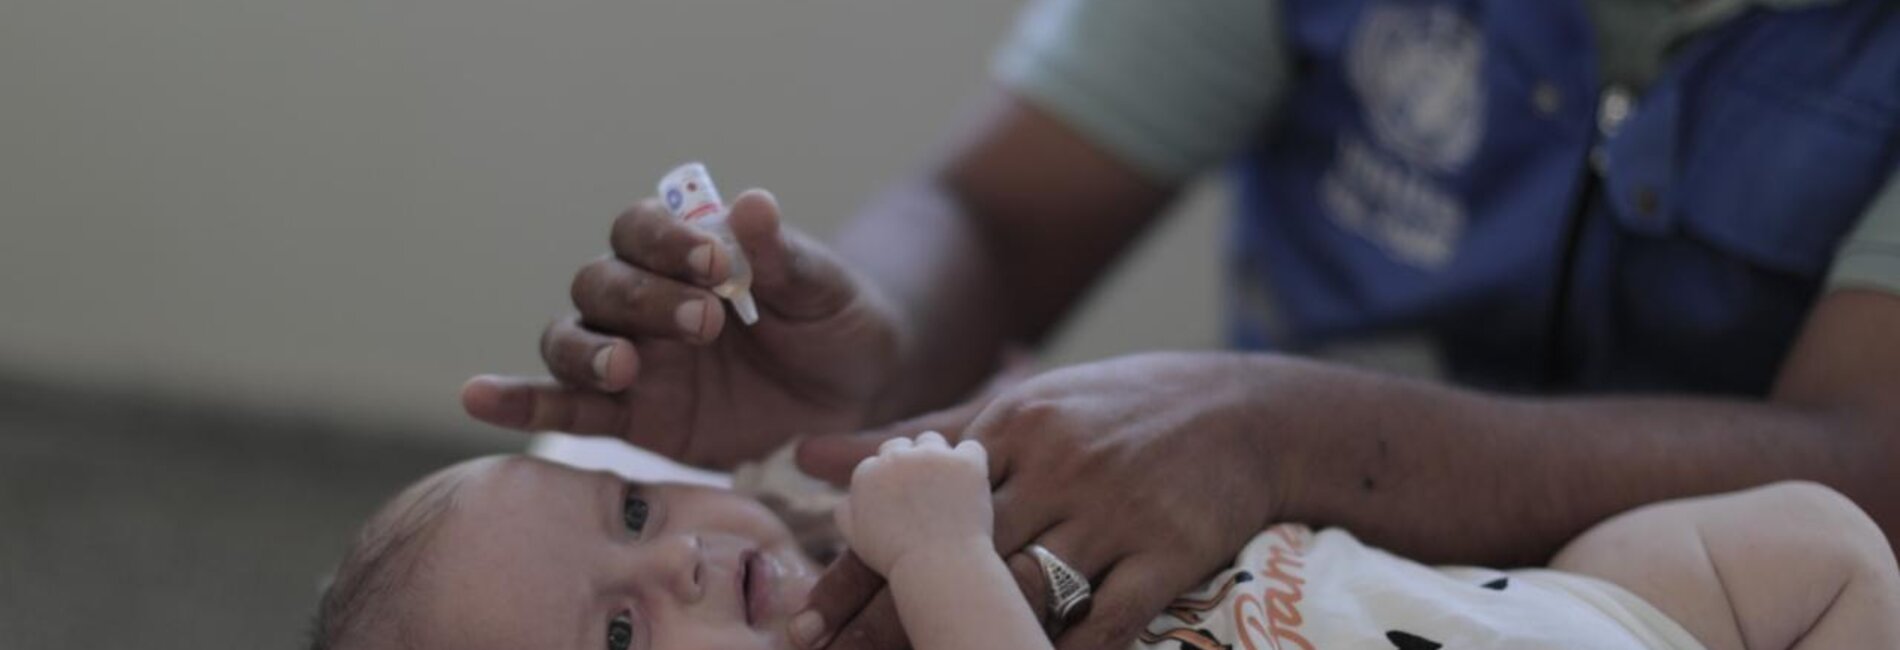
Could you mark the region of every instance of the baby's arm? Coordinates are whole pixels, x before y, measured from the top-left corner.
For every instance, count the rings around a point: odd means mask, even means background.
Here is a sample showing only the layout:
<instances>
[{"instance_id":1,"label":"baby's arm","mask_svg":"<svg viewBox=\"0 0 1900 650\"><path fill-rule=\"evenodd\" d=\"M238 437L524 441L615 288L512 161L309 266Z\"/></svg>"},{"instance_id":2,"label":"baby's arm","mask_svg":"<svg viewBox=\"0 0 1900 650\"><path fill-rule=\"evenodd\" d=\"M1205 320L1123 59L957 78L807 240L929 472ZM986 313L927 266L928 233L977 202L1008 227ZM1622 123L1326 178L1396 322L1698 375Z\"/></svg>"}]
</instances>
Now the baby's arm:
<instances>
[{"instance_id":1,"label":"baby's arm","mask_svg":"<svg viewBox=\"0 0 1900 650\"><path fill-rule=\"evenodd\" d=\"M1847 498L1818 484L1782 483L1732 494L1667 502L1631 511L1601 523L1572 542L1552 561L1552 568L1598 577L1628 589L1671 617L1712 650L1774 650L1820 648L1900 648L1900 571L1880 529Z\"/></svg>"},{"instance_id":2,"label":"baby's arm","mask_svg":"<svg viewBox=\"0 0 1900 650\"><path fill-rule=\"evenodd\" d=\"M987 539L932 551L913 553L887 573L903 625L914 646L920 650L974 650L1051 648L1051 644L1028 608L1013 577Z\"/></svg>"},{"instance_id":3,"label":"baby's arm","mask_svg":"<svg viewBox=\"0 0 1900 650\"><path fill-rule=\"evenodd\" d=\"M837 511L839 527L857 557L889 580L901 621L913 646L921 650L1051 649L1051 645L1023 599L1013 577L993 548L991 499L986 456L980 444L968 440L951 449L938 433L921 434L915 442L901 438L888 441L877 456L863 461L853 474L849 499Z\"/></svg>"}]
</instances>

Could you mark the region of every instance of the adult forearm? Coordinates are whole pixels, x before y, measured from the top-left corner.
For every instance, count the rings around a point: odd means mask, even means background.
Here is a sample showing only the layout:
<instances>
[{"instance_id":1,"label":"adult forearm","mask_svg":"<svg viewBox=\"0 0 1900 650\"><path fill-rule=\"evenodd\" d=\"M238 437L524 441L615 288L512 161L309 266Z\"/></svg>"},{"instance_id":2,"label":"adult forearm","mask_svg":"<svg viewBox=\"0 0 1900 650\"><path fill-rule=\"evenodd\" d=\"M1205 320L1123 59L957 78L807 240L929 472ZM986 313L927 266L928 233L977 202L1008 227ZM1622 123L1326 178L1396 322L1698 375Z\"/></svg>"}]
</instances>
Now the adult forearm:
<instances>
[{"instance_id":1,"label":"adult forearm","mask_svg":"<svg viewBox=\"0 0 1900 650\"><path fill-rule=\"evenodd\" d=\"M1659 500L1732 490L1782 479L1808 479L1828 484L1854 497L1891 533L1900 519L1893 435L1878 423L1847 413L1762 402L1692 398L1509 398L1269 356L1261 361L1263 404L1297 405L1260 416L1270 439L1286 441L1282 480L1288 519L1342 526L1376 544L1425 561L1512 565L1539 564L1587 527L1613 514Z\"/></svg>"},{"instance_id":2,"label":"adult forearm","mask_svg":"<svg viewBox=\"0 0 1900 650\"><path fill-rule=\"evenodd\" d=\"M986 98L970 127L951 139L942 158L915 179L883 195L840 236L838 247L849 260L895 302L908 326L906 365L880 411L890 418L946 405L966 394L993 370L1003 345L1013 342L1035 345L1052 330L1110 265L1151 224L1179 187L1172 183L1157 183L1055 118L999 89Z\"/></svg>"},{"instance_id":3,"label":"adult forearm","mask_svg":"<svg viewBox=\"0 0 1900 650\"><path fill-rule=\"evenodd\" d=\"M839 235L836 246L842 256L892 302L905 326L904 354L897 380L881 398L880 420L947 405L973 389L994 370L1003 346L1016 335L1007 289L993 255L962 210L935 181L918 178L895 187L878 198Z\"/></svg>"}]
</instances>

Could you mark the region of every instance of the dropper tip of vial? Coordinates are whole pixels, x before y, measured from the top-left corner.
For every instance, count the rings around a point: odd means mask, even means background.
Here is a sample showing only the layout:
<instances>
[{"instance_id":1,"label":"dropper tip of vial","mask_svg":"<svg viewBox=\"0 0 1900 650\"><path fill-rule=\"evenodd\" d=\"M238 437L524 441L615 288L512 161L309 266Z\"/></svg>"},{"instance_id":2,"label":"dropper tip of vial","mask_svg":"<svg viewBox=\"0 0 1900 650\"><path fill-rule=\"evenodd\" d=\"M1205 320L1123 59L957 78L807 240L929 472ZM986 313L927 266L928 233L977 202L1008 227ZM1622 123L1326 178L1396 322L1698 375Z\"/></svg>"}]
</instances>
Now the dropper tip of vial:
<instances>
[{"instance_id":1,"label":"dropper tip of vial","mask_svg":"<svg viewBox=\"0 0 1900 650\"><path fill-rule=\"evenodd\" d=\"M735 311L746 326L754 325L759 319L759 314L753 298L748 291L741 291L733 294L729 299Z\"/></svg>"}]
</instances>

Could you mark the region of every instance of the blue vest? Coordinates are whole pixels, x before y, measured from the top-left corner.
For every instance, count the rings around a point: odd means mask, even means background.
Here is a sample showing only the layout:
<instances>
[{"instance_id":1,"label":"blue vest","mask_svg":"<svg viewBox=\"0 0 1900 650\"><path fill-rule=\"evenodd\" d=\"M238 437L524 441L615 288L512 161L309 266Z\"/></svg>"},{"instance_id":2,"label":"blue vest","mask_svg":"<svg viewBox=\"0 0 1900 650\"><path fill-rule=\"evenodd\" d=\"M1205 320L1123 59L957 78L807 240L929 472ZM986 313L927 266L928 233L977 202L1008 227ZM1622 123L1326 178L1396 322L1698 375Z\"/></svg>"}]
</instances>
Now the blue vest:
<instances>
[{"instance_id":1,"label":"blue vest","mask_svg":"<svg viewBox=\"0 0 1900 650\"><path fill-rule=\"evenodd\" d=\"M1815 299L1839 242L1894 171L1900 152L1900 7L1876 0L1789 11L1750 11L1681 45L1657 80L1618 122L1597 78L1594 33L1579 3L1512 0L1287 0L1285 8L1296 79L1276 123L1236 165L1241 213L1233 227L1231 339L1239 347L1301 350L1362 337L1421 333L1436 343L1454 380L1510 390L1656 390L1764 394Z\"/></svg>"}]
</instances>

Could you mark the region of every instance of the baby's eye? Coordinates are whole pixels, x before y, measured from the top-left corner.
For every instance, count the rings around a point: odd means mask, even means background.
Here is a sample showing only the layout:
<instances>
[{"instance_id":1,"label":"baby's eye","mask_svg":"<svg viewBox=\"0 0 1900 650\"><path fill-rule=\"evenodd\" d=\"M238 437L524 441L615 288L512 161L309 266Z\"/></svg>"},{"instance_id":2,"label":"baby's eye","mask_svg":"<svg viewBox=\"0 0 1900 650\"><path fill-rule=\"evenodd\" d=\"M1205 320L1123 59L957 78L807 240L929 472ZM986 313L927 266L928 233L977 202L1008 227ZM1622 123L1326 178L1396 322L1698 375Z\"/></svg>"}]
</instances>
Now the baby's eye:
<instances>
[{"instance_id":1,"label":"baby's eye","mask_svg":"<svg viewBox=\"0 0 1900 650\"><path fill-rule=\"evenodd\" d=\"M638 495L635 488L630 487L624 496L622 508L623 521L628 531L637 535L641 534L647 522L649 509L648 503Z\"/></svg>"},{"instance_id":2,"label":"baby's eye","mask_svg":"<svg viewBox=\"0 0 1900 650\"><path fill-rule=\"evenodd\" d=\"M607 650L628 650L631 644L633 633L631 620L628 614L622 612L609 622L607 637Z\"/></svg>"}]
</instances>

